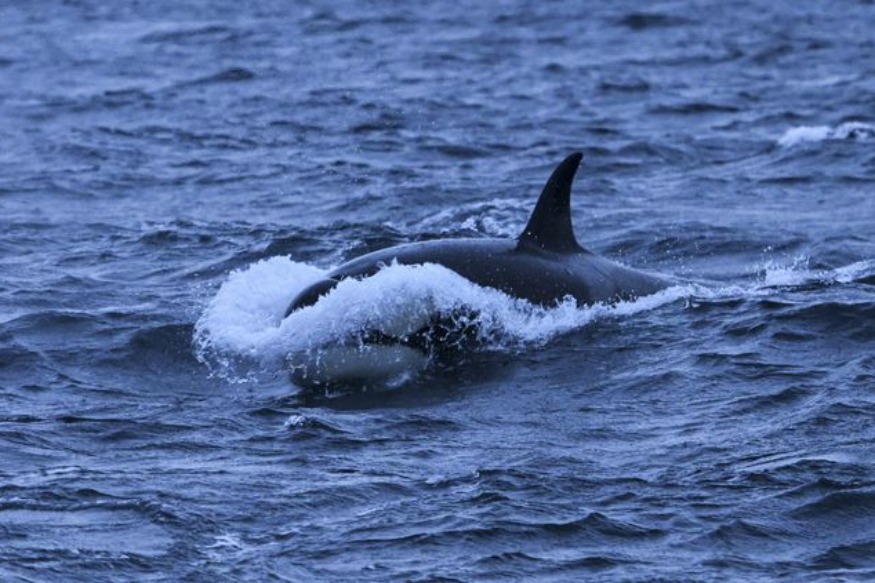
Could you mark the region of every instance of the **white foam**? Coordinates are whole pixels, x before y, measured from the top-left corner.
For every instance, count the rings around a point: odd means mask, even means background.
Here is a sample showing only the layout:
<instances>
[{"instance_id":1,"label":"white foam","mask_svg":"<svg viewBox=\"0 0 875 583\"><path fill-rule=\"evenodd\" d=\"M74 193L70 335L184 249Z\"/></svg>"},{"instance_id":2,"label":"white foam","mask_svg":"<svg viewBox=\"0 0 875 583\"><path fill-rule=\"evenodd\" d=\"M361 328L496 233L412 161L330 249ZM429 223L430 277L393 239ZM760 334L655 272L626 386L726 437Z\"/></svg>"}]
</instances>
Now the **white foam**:
<instances>
[{"instance_id":1,"label":"white foam","mask_svg":"<svg viewBox=\"0 0 875 583\"><path fill-rule=\"evenodd\" d=\"M310 355L331 346L361 346L363 332L379 330L394 336L413 333L434 316L460 314L476 331L485 350L514 350L542 345L556 336L584 326L598 318L627 316L672 302L691 293L690 287L674 287L636 301L579 308L571 297L552 308L536 306L493 289L478 286L446 268L435 264L408 266L395 264L385 267L373 276L362 280L346 279L313 305L296 311L283 320L284 310L298 292L325 275L322 270L284 258L273 258L232 273L205 310L194 329L198 358L211 366L216 373L231 380L244 381L248 375L238 367L242 359L263 368L280 370L292 363L303 361L290 355Z\"/></svg>"},{"instance_id":2,"label":"white foam","mask_svg":"<svg viewBox=\"0 0 875 583\"><path fill-rule=\"evenodd\" d=\"M196 323L194 337L198 359L209 365L218 365L216 372L227 377L234 377L232 362L238 358L261 360L270 355L264 348L276 345L280 342L279 327L285 310L298 292L324 276L323 270L282 257L276 257L255 263L246 268L232 272Z\"/></svg>"},{"instance_id":3,"label":"white foam","mask_svg":"<svg viewBox=\"0 0 875 583\"><path fill-rule=\"evenodd\" d=\"M786 287L804 285L815 280L822 280L823 274L812 272L809 268L809 257L802 255L793 258L789 263L783 263L772 260L766 261L762 268L762 286L767 288L772 287Z\"/></svg>"},{"instance_id":4,"label":"white foam","mask_svg":"<svg viewBox=\"0 0 875 583\"><path fill-rule=\"evenodd\" d=\"M849 283L866 276L870 276L875 273L875 260L863 260L835 270L835 280L839 283Z\"/></svg>"},{"instance_id":5,"label":"white foam","mask_svg":"<svg viewBox=\"0 0 875 583\"><path fill-rule=\"evenodd\" d=\"M749 294L768 293L770 289L777 288L798 287L816 284L824 285L847 284L875 273L875 260L864 260L834 269L811 269L809 265L809 256L801 255L784 262L770 260L765 262L761 267L762 276L759 285L747 291Z\"/></svg>"},{"instance_id":6,"label":"white foam","mask_svg":"<svg viewBox=\"0 0 875 583\"><path fill-rule=\"evenodd\" d=\"M779 145L783 147L791 147L804 142L811 142L822 141L828 138L832 132L832 128L825 126L801 126L803 127L792 128L786 131L782 137L778 141Z\"/></svg>"},{"instance_id":7,"label":"white foam","mask_svg":"<svg viewBox=\"0 0 875 583\"><path fill-rule=\"evenodd\" d=\"M804 143L831 140L849 140L864 141L875 138L875 125L858 122L846 122L836 127L824 126L804 126L788 129L778 141L779 145L783 147L792 147Z\"/></svg>"},{"instance_id":8,"label":"white foam","mask_svg":"<svg viewBox=\"0 0 875 583\"><path fill-rule=\"evenodd\" d=\"M518 235L525 217L520 214L521 203L519 199L497 198L486 201L480 201L458 205L445 209L426 217L409 227L418 232L436 231L443 234L457 232L460 224L462 229L476 231L482 234L495 237L514 237ZM405 230L404 226L394 225L401 230Z\"/></svg>"}]
</instances>

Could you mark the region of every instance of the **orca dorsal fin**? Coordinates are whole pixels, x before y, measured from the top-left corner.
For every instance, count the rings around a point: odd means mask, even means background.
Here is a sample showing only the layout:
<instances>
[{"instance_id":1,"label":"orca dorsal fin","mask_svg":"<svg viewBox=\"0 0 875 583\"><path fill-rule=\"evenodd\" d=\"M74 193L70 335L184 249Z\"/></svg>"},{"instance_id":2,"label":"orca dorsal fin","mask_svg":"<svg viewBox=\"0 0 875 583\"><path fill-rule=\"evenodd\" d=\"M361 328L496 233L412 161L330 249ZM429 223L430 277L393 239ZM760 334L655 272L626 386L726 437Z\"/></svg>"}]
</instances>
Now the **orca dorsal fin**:
<instances>
[{"instance_id":1,"label":"orca dorsal fin","mask_svg":"<svg viewBox=\"0 0 875 583\"><path fill-rule=\"evenodd\" d=\"M568 253L583 251L582 247L577 243L572 227L570 203L571 188L575 175L583 156L581 152L575 152L563 160L554 170L543 189L527 225L518 239L518 246L533 247L546 251Z\"/></svg>"}]
</instances>

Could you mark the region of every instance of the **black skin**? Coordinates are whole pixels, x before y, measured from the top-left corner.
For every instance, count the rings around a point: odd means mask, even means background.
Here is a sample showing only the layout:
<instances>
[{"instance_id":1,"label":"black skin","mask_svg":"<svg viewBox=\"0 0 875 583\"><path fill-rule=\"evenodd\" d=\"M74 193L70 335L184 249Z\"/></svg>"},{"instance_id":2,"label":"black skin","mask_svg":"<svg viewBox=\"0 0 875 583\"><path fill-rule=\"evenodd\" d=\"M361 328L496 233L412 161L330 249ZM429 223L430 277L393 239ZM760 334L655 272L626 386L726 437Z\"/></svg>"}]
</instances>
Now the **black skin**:
<instances>
[{"instance_id":1,"label":"black skin","mask_svg":"<svg viewBox=\"0 0 875 583\"><path fill-rule=\"evenodd\" d=\"M477 239L442 239L401 245L373 252L349 261L328 274L326 278L308 287L291 302L286 314L313 304L344 278L361 279L375 274L382 267L395 262L404 265L432 263L444 266L476 284L499 290L511 296L544 306L552 306L571 296L580 305L628 300L654 293L671 285L667 279L619 265L588 251L577 244L571 227L570 196L571 183L582 156L576 153L565 159L556 169L544 189L526 228L517 240L489 238Z\"/></svg>"}]
</instances>

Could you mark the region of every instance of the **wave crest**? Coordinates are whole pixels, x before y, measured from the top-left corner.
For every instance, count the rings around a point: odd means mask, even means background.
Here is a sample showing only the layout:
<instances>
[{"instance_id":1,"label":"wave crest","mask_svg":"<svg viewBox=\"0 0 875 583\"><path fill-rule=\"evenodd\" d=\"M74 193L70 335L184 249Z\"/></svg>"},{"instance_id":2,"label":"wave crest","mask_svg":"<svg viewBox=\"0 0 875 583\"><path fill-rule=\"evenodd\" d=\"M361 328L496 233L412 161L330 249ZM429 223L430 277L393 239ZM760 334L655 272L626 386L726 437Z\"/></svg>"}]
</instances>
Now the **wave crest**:
<instances>
[{"instance_id":1,"label":"wave crest","mask_svg":"<svg viewBox=\"0 0 875 583\"><path fill-rule=\"evenodd\" d=\"M859 122L846 122L835 127L825 126L801 126L787 130L777 143L782 147L792 147L803 143L814 142L820 142L830 140L843 140L868 141L875 138L875 125Z\"/></svg>"},{"instance_id":2,"label":"wave crest","mask_svg":"<svg viewBox=\"0 0 875 583\"><path fill-rule=\"evenodd\" d=\"M542 345L557 336L579 328L598 318L628 315L658 307L689 294L689 289L677 287L631 302L581 307L570 297L552 307L542 307L475 284L440 265L388 265L370 278L344 280L312 306L297 310L284 319L283 314L292 299L302 290L325 275L325 270L278 257L258 262L246 269L233 272L210 303L195 326L194 342L198 358L219 375L233 381L246 381L253 369L274 370L302 360L292 355L317 356L328 347L357 347L365 351L365 341L376 333L398 338L414 334L430 323L440 319L476 337L476 346L481 350L513 351Z\"/></svg>"}]
</instances>

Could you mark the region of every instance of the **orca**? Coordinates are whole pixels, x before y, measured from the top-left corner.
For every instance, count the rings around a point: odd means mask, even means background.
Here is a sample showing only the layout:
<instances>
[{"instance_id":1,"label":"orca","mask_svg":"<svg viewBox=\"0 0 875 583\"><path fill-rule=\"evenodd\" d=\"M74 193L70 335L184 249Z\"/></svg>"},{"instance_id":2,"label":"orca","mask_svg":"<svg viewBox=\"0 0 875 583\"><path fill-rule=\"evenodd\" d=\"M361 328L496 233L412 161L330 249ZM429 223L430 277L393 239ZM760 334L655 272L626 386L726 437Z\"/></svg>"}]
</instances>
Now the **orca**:
<instances>
[{"instance_id":1,"label":"orca","mask_svg":"<svg viewBox=\"0 0 875 583\"><path fill-rule=\"evenodd\" d=\"M665 277L626 267L595 254L580 245L574 235L571 211L571 193L573 180L583 157L582 153L574 152L556 167L543 189L526 226L516 239L478 238L438 239L399 245L366 254L341 265L302 291L291 302L284 316L314 304L343 280L349 278L362 279L376 274L381 268L395 263L403 265L439 264L474 283L541 306L552 306L571 298L580 306L631 300L658 292L673 284ZM352 347L334 347L322 354L318 362L292 357L293 380L304 385L320 385L336 379L350 379L369 374L365 369L378 370L385 375L404 368L424 368L427 359L421 342L422 330L433 330L434 322L395 323L370 335L369 345L357 350Z\"/></svg>"},{"instance_id":2,"label":"orca","mask_svg":"<svg viewBox=\"0 0 875 583\"><path fill-rule=\"evenodd\" d=\"M581 306L602 302L613 303L645 296L670 286L668 279L614 263L583 248L576 240L572 224L570 203L572 182L583 156L579 151L570 155L557 166L544 187L529 221L517 239L477 238L439 239L400 245L366 254L343 264L327 274L326 278L307 287L293 299L286 312L286 317L296 310L313 304L345 278L363 278L373 275L384 266L394 263L409 265L432 263L442 265L476 284L500 290L508 295L544 306L555 305L570 296Z\"/></svg>"}]
</instances>

